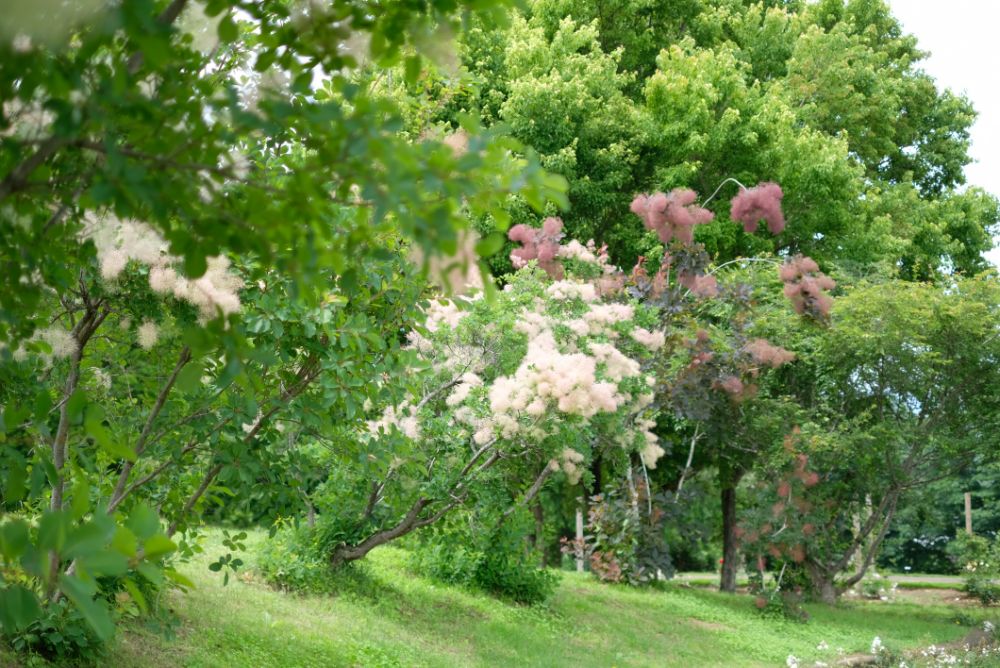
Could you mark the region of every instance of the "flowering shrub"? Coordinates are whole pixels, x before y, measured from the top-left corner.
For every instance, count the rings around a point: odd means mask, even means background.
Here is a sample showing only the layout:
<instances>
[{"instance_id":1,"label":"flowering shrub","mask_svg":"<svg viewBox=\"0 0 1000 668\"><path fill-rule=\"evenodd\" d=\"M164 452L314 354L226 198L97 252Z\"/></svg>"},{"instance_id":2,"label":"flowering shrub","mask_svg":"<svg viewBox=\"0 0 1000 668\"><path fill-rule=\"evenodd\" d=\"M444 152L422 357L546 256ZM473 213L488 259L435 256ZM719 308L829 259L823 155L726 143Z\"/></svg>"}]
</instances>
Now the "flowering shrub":
<instances>
[{"instance_id":1,"label":"flowering shrub","mask_svg":"<svg viewBox=\"0 0 1000 668\"><path fill-rule=\"evenodd\" d=\"M580 466L592 447L578 436L589 432L593 443L603 442L636 452L652 467L663 452L650 430L653 377L642 372L642 364L663 341L663 332L650 331L656 324L655 313L635 303L602 302L594 285L572 276L548 284L539 270L527 266L516 274L494 302L477 297L430 303L422 331L413 330L408 341L419 363L428 365L430 373L421 380L425 387L435 388L439 394L384 407L381 417L368 423L371 437L378 438L394 431L416 440L426 431L442 432L477 447L524 448L544 450L553 471L561 470L574 485L579 479Z\"/></svg>"},{"instance_id":2,"label":"flowering shrub","mask_svg":"<svg viewBox=\"0 0 1000 668\"><path fill-rule=\"evenodd\" d=\"M961 568L964 582L964 592L977 599L985 606L1000 604L1000 584L996 580L1000 574L1000 539L995 538L991 541L984 536L970 535L961 531L949 545L949 551Z\"/></svg>"}]
</instances>

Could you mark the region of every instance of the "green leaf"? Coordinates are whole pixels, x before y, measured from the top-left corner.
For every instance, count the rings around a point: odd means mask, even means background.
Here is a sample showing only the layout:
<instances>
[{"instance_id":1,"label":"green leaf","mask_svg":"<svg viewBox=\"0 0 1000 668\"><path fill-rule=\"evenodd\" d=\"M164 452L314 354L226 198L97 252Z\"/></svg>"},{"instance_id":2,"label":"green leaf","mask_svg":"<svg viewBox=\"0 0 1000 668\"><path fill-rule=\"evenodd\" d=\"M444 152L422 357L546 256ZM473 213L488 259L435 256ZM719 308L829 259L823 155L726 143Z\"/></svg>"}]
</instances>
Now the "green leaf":
<instances>
[{"instance_id":1,"label":"green leaf","mask_svg":"<svg viewBox=\"0 0 1000 668\"><path fill-rule=\"evenodd\" d=\"M138 548L138 540L133 532L125 526L118 526L110 545L120 553L128 557L132 557L136 555Z\"/></svg>"},{"instance_id":2,"label":"green leaf","mask_svg":"<svg viewBox=\"0 0 1000 668\"><path fill-rule=\"evenodd\" d=\"M29 540L29 532L27 523L19 519L13 519L0 526L0 551L6 560L11 561L15 560L24 552Z\"/></svg>"},{"instance_id":3,"label":"green leaf","mask_svg":"<svg viewBox=\"0 0 1000 668\"><path fill-rule=\"evenodd\" d=\"M102 526L96 522L88 522L70 531L63 548L64 554L67 558L78 558L99 551L103 550L107 547L112 534L106 526Z\"/></svg>"},{"instance_id":4,"label":"green leaf","mask_svg":"<svg viewBox=\"0 0 1000 668\"><path fill-rule=\"evenodd\" d=\"M116 458L124 459L135 462L136 454L125 444L116 440L103 424L105 413L102 407L97 404L89 404L86 409L86 414L84 425L87 434L94 439L98 446Z\"/></svg>"},{"instance_id":5,"label":"green leaf","mask_svg":"<svg viewBox=\"0 0 1000 668\"><path fill-rule=\"evenodd\" d=\"M190 363L181 370L175 382L176 389L183 393L189 394L195 392L201 388L201 379L204 374L204 367L202 363L197 362L195 363Z\"/></svg>"},{"instance_id":6,"label":"green leaf","mask_svg":"<svg viewBox=\"0 0 1000 668\"><path fill-rule=\"evenodd\" d=\"M114 626L109 612L105 606L95 601L92 597L96 591L96 587L92 585L88 587L78 578L61 574L59 581L60 589L74 605L101 640L107 641L113 636Z\"/></svg>"},{"instance_id":7,"label":"green leaf","mask_svg":"<svg viewBox=\"0 0 1000 668\"><path fill-rule=\"evenodd\" d=\"M90 488L85 478L80 477L74 485L71 492L71 501L70 505L72 517L77 520L81 519L90 510Z\"/></svg>"},{"instance_id":8,"label":"green leaf","mask_svg":"<svg viewBox=\"0 0 1000 668\"><path fill-rule=\"evenodd\" d=\"M160 528L159 519L155 512L146 504L139 504L133 509L125 523L128 528L141 540L147 540L159 531Z\"/></svg>"},{"instance_id":9,"label":"green leaf","mask_svg":"<svg viewBox=\"0 0 1000 668\"><path fill-rule=\"evenodd\" d=\"M165 534L156 534L146 541L143 548L145 558L150 559L154 559L160 556L171 553L177 549L176 544L171 541Z\"/></svg>"},{"instance_id":10,"label":"green leaf","mask_svg":"<svg viewBox=\"0 0 1000 668\"><path fill-rule=\"evenodd\" d=\"M20 501L24 496L27 490L25 484L27 477L27 464L21 456L13 456L6 459L4 466L8 467L7 476L7 482L5 488L0 491L0 500L6 503L12 503Z\"/></svg>"},{"instance_id":11,"label":"green leaf","mask_svg":"<svg viewBox=\"0 0 1000 668\"><path fill-rule=\"evenodd\" d=\"M163 569L149 562L141 562L136 565L136 569L142 576L155 585L159 585L163 582L164 576Z\"/></svg>"},{"instance_id":12,"label":"green leaf","mask_svg":"<svg viewBox=\"0 0 1000 668\"><path fill-rule=\"evenodd\" d=\"M488 257L493 255L499 251L503 246L505 241L505 236L498 232L493 232L478 242L475 247L476 253L481 257Z\"/></svg>"},{"instance_id":13,"label":"green leaf","mask_svg":"<svg viewBox=\"0 0 1000 668\"><path fill-rule=\"evenodd\" d=\"M96 576L120 576L125 574L128 570L129 561L127 557L117 552L105 550L90 555L80 559L81 566L90 574Z\"/></svg>"},{"instance_id":14,"label":"green leaf","mask_svg":"<svg viewBox=\"0 0 1000 668\"><path fill-rule=\"evenodd\" d=\"M421 56L415 53L414 55L408 56L405 61L405 81L410 85L415 85L421 72Z\"/></svg>"},{"instance_id":15,"label":"green leaf","mask_svg":"<svg viewBox=\"0 0 1000 668\"><path fill-rule=\"evenodd\" d=\"M169 579L182 587L189 588L195 588L194 582L185 576L173 569L164 569L163 574Z\"/></svg>"},{"instance_id":16,"label":"green leaf","mask_svg":"<svg viewBox=\"0 0 1000 668\"><path fill-rule=\"evenodd\" d=\"M226 43L230 43L236 40L239 34L238 27L231 15L227 15L218 23L218 36L221 42Z\"/></svg>"},{"instance_id":17,"label":"green leaf","mask_svg":"<svg viewBox=\"0 0 1000 668\"><path fill-rule=\"evenodd\" d=\"M66 517L64 513L57 511L47 511L43 514L39 523L38 534L38 548L58 551L62 548L66 540L67 528Z\"/></svg>"},{"instance_id":18,"label":"green leaf","mask_svg":"<svg viewBox=\"0 0 1000 668\"><path fill-rule=\"evenodd\" d=\"M0 590L0 628L8 632L19 630L26 627L41 616L41 609L35 594L19 584L12 584Z\"/></svg>"},{"instance_id":19,"label":"green leaf","mask_svg":"<svg viewBox=\"0 0 1000 668\"><path fill-rule=\"evenodd\" d=\"M136 603L143 614L148 613L148 606L145 597L139 588L131 578L123 578L121 582L131 597Z\"/></svg>"},{"instance_id":20,"label":"green leaf","mask_svg":"<svg viewBox=\"0 0 1000 668\"><path fill-rule=\"evenodd\" d=\"M34 416L37 421L41 422L45 421L52 406L52 401L48 389L42 389L36 394L33 409Z\"/></svg>"}]
</instances>

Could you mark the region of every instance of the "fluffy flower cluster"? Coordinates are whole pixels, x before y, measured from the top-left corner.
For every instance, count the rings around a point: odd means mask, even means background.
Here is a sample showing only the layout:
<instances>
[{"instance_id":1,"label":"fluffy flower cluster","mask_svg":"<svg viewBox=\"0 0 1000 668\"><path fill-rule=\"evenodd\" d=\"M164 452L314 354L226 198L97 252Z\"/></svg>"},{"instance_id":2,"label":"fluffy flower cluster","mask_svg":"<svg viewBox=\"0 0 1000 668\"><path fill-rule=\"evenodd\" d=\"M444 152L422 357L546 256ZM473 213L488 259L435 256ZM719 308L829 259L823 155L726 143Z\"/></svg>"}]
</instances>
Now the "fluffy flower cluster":
<instances>
[{"instance_id":1,"label":"fluffy flower cluster","mask_svg":"<svg viewBox=\"0 0 1000 668\"><path fill-rule=\"evenodd\" d=\"M460 297L457 302L449 299L432 300L424 310L424 328L430 333L436 332L443 327L447 329L454 329L468 313L467 309L462 307L482 297L481 292L473 297ZM478 367L477 358L482 357L479 353L463 348L450 349L448 354L438 365L450 369ZM407 347L415 350L424 355L430 355L433 351L434 345L431 340L419 331L411 330L407 336L408 342Z\"/></svg>"},{"instance_id":2,"label":"fluffy flower cluster","mask_svg":"<svg viewBox=\"0 0 1000 668\"><path fill-rule=\"evenodd\" d=\"M547 331L540 334L529 342L527 353L514 375L498 377L489 390L490 408L496 418L505 415L514 417L523 412L530 416L541 416L552 404L562 413L590 417L600 412L615 412L628 398L619 392L618 386L609 380L597 380L597 358L581 353L561 353L551 332Z\"/></svg>"},{"instance_id":3,"label":"fluffy flower cluster","mask_svg":"<svg viewBox=\"0 0 1000 668\"><path fill-rule=\"evenodd\" d=\"M159 337L159 330L157 324L149 320L145 320L137 329L137 337L139 345L145 350L149 350L153 348L157 342Z\"/></svg>"},{"instance_id":4,"label":"fluffy flower cluster","mask_svg":"<svg viewBox=\"0 0 1000 668\"><path fill-rule=\"evenodd\" d=\"M800 314L807 313L821 320L826 319L829 315L833 300L826 292L836 287L835 281L819 271L817 263L810 258L799 255L780 266L779 275L784 284L784 294L791 302L796 312Z\"/></svg>"},{"instance_id":5,"label":"fluffy flower cluster","mask_svg":"<svg viewBox=\"0 0 1000 668\"><path fill-rule=\"evenodd\" d=\"M618 268L611 264L605 246L598 249L593 239L589 240L585 246L578 241L573 239L559 247L557 257L561 259L570 259L598 266L603 274L612 274L618 272Z\"/></svg>"},{"instance_id":6,"label":"fluffy flower cluster","mask_svg":"<svg viewBox=\"0 0 1000 668\"><path fill-rule=\"evenodd\" d=\"M614 328L615 324L631 320L634 315L634 309L631 305L614 303L596 303L591 305L588 311L580 318L575 319L565 324L579 336L598 335L603 335L613 338L618 338L618 333Z\"/></svg>"},{"instance_id":7,"label":"fluffy flower cluster","mask_svg":"<svg viewBox=\"0 0 1000 668\"><path fill-rule=\"evenodd\" d=\"M598 299L597 288L591 283L587 283L568 280L560 280L552 283L546 290L547 294L558 300L569 300L578 298L588 302L592 302Z\"/></svg>"},{"instance_id":8,"label":"fluffy flower cluster","mask_svg":"<svg viewBox=\"0 0 1000 668\"><path fill-rule=\"evenodd\" d=\"M783 191L777 183L767 182L748 189L743 189L732 199L730 215L731 219L742 224L746 233L752 233L756 231L760 220L765 220L770 234L779 234L785 228L785 221L781 206Z\"/></svg>"},{"instance_id":9,"label":"fluffy flower cluster","mask_svg":"<svg viewBox=\"0 0 1000 668\"><path fill-rule=\"evenodd\" d=\"M581 466L585 459L583 455L574 449L566 448L561 454L560 461L554 460L550 463L550 468L557 470L561 469L566 474L568 481L571 485L576 485L580 480L584 471L583 467Z\"/></svg>"},{"instance_id":10,"label":"fluffy flower cluster","mask_svg":"<svg viewBox=\"0 0 1000 668\"><path fill-rule=\"evenodd\" d=\"M42 341L48 345L51 351L48 355L42 355L42 359L58 359L70 357L77 351L78 345L71 332L58 325L54 325L45 329L36 331L30 339ZM27 349L22 345L12 353L15 361L21 362L27 359L28 355Z\"/></svg>"},{"instance_id":11,"label":"fluffy flower cluster","mask_svg":"<svg viewBox=\"0 0 1000 668\"><path fill-rule=\"evenodd\" d=\"M645 443L643 448L640 452L640 456L644 465L648 468L655 468L658 460L665 452L663 448L658 444L658 437L654 434L652 430L655 426L655 421L647 419L641 419L636 421L636 427L640 429Z\"/></svg>"},{"instance_id":12,"label":"fluffy flower cluster","mask_svg":"<svg viewBox=\"0 0 1000 668\"><path fill-rule=\"evenodd\" d=\"M228 316L239 311L241 307L238 291L243 285L240 278L229 272L230 262L225 256L208 258L206 274L196 279L189 279L179 274L173 267L180 259L167 253L167 243L156 231L144 223L108 217L90 220L84 235L96 245L102 276L105 280L115 280L132 260L149 266L149 285L154 292L170 295L197 307L203 321L207 321L218 315Z\"/></svg>"},{"instance_id":13,"label":"fluffy flower cluster","mask_svg":"<svg viewBox=\"0 0 1000 668\"><path fill-rule=\"evenodd\" d=\"M636 341L650 350L653 351L659 350L665 343L665 334L661 331L651 331L637 326L631 333L631 337Z\"/></svg>"},{"instance_id":14,"label":"fluffy flower cluster","mask_svg":"<svg viewBox=\"0 0 1000 668\"><path fill-rule=\"evenodd\" d=\"M778 346L773 345L764 339L759 338L753 340L746 345L744 349L756 363L765 365L775 368L794 360L796 355L792 352Z\"/></svg>"},{"instance_id":15,"label":"fluffy flower cluster","mask_svg":"<svg viewBox=\"0 0 1000 668\"><path fill-rule=\"evenodd\" d=\"M446 404L453 407L458 405L465 401L473 389L483 385L482 379L474 373L468 372L461 376L460 381L455 387L446 400Z\"/></svg>"},{"instance_id":16,"label":"fluffy flower cluster","mask_svg":"<svg viewBox=\"0 0 1000 668\"><path fill-rule=\"evenodd\" d=\"M672 190L669 194L658 192L651 195L640 194L635 197L630 206L631 211L639 216L646 228L656 232L661 242L666 243L675 238L685 244L693 244L694 226L711 222L714 217L712 212L695 204L697 196L693 190L680 188Z\"/></svg>"},{"instance_id":17,"label":"fluffy flower cluster","mask_svg":"<svg viewBox=\"0 0 1000 668\"><path fill-rule=\"evenodd\" d=\"M554 278L562 278L564 269L557 259L560 249L560 242L563 236L563 221L556 217L549 217L544 220L540 229L535 228L522 224L515 225L508 231L508 238L512 241L522 243L521 247L513 250L510 256L512 263L516 269L524 268L530 260L537 260L538 266Z\"/></svg>"},{"instance_id":18,"label":"fluffy flower cluster","mask_svg":"<svg viewBox=\"0 0 1000 668\"><path fill-rule=\"evenodd\" d=\"M711 275L689 273L681 272L678 276L678 282L690 291L696 296L702 298L712 298L718 295L719 291L718 284L716 277Z\"/></svg>"},{"instance_id":19,"label":"fluffy flower cluster","mask_svg":"<svg viewBox=\"0 0 1000 668\"><path fill-rule=\"evenodd\" d=\"M420 434L419 424L416 407L411 405L407 400L395 407L391 406L386 407L380 419L367 422L368 430L373 435L390 432L393 428L397 429L406 436L412 439L418 438Z\"/></svg>"}]
</instances>

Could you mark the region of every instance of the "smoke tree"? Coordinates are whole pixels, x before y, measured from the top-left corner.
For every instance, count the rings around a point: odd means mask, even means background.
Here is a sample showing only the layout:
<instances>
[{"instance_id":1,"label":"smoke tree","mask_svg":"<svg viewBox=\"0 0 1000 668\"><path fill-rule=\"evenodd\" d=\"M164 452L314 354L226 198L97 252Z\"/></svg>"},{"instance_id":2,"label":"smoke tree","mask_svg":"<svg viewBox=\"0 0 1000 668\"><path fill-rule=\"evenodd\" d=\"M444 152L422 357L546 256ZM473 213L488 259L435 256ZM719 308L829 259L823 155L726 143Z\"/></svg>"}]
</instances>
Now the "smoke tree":
<instances>
[{"instance_id":1,"label":"smoke tree","mask_svg":"<svg viewBox=\"0 0 1000 668\"><path fill-rule=\"evenodd\" d=\"M102 640L112 634L116 600L97 586L124 587L140 602L142 581L158 586L172 571L162 560L178 546L169 536L196 527L198 514L220 489L238 494L277 480L298 455L286 445L303 432L323 431L330 413L360 413L368 376L393 368L394 332L410 323L412 272L385 263L398 252L401 234L429 252L453 249L470 212L483 215L515 191L534 207L561 200L561 180L545 175L516 141L469 126L463 152L438 138L404 136L398 106L373 94L371 84L390 68L414 78L428 62L420 52L434 26L459 28L463 15L499 21L498 5L387 6L372 14L367 6L274 2L153 0L127 3L85 3L72 12L62 2L16 3L0 17L0 270L0 476L3 494L1 610L4 635L22 631L44 615L59 615L69 601Z\"/></svg>"},{"instance_id":2,"label":"smoke tree","mask_svg":"<svg viewBox=\"0 0 1000 668\"><path fill-rule=\"evenodd\" d=\"M378 462L359 479L370 490L365 502L344 512L343 480L336 476L317 496L328 500L320 509L321 524L330 536L330 560L336 565L361 558L375 547L437 521L448 511L476 496L484 478L515 466L535 467L526 486L509 488L508 503L512 509L529 503L550 478L577 486L593 454L627 460L634 456L653 468L663 452L652 429L653 378L643 371L643 365L664 342L653 310L625 300L602 299L600 287L615 270L597 250L574 241L557 245L554 258L545 249L512 276L502 292L490 300L477 295L428 303L425 323L408 336L413 362L406 384L410 396L402 401L373 409L376 414L364 428L365 453ZM512 236L546 235L558 241L560 221L548 218L539 230L512 229ZM540 260L561 277L556 281L537 266Z\"/></svg>"}]
</instances>

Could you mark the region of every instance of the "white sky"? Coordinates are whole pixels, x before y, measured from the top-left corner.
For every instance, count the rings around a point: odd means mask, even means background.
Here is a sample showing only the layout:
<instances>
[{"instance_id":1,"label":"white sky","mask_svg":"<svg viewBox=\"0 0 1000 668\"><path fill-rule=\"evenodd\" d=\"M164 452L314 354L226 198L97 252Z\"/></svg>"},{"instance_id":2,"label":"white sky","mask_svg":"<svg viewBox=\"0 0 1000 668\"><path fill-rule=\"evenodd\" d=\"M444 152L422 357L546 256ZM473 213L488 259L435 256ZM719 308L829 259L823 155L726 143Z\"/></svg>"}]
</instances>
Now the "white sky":
<instances>
[{"instance_id":1,"label":"white sky","mask_svg":"<svg viewBox=\"0 0 1000 668\"><path fill-rule=\"evenodd\" d=\"M968 96L979 115L972 129L971 156L977 161L965 168L968 184L978 186L1000 196L1000 49L998 29L1000 25L1000 0L888 0L893 12L901 22L905 32L915 35L920 49L931 53L922 63L923 69L937 80L939 86ZM994 263L1000 265L1000 247L987 254Z\"/></svg>"}]
</instances>

